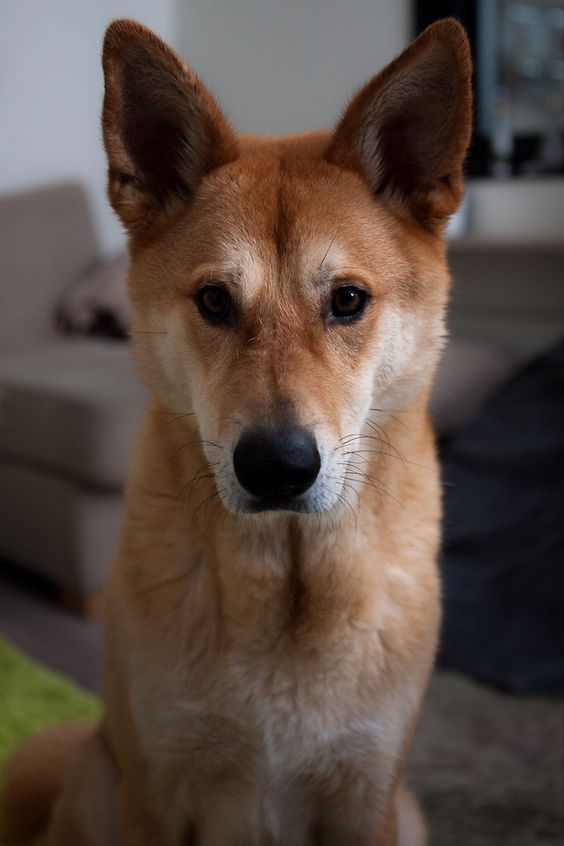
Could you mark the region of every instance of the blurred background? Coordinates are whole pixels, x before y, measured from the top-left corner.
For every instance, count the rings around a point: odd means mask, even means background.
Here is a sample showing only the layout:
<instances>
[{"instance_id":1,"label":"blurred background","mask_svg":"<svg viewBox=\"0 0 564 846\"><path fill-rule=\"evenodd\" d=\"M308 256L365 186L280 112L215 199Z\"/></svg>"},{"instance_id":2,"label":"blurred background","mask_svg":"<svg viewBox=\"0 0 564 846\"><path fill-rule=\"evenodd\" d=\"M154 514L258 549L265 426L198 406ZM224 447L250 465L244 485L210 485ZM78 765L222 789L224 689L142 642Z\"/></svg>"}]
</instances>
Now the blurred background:
<instances>
[{"instance_id":1,"label":"blurred background","mask_svg":"<svg viewBox=\"0 0 564 846\"><path fill-rule=\"evenodd\" d=\"M454 280L449 319L450 337L431 406L444 467L445 524L442 560L445 617L439 662L416 742L409 775L427 805L438 845L561 844L558 742L562 737L557 701L563 689L564 551L564 178L563 174L564 6L555 0L278 0L49 0L1 0L0 11L0 626L3 648L16 647L96 694L99 689L101 630L98 613L119 523L129 447L147 399L132 366L127 340L129 315L124 290L126 263L123 232L105 197L105 164L99 124L103 85L99 54L105 28L113 17L133 17L155 30L189 62L213 92L238 130L274 135L333 125L351 94L435 19L453 14L466 25L474 51L476 104L473 141L467 161L467 199L449 226L449 255ZM0 654L0 722L17 658ZM22 692L13 685L15 709Z\"/></svg>"}]
</instances>

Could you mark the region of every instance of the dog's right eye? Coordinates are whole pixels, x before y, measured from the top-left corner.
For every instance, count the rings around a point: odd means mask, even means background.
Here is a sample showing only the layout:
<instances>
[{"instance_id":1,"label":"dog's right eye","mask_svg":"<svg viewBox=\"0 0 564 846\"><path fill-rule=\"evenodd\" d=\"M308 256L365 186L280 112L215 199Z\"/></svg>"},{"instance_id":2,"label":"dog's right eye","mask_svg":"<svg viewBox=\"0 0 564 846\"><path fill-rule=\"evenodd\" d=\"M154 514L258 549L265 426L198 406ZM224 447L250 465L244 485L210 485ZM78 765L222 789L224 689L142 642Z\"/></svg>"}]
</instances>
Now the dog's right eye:
<instances>
[{"instance_id":1,"label":"dog's right eye","mask_svg":"<svg viewBox=\"0 0 564 846\"><path fill-rule=\"evenodd\" d=\"M212 322L219 323L225 323L229 321L232 316L233 306L231 298L228 292L222 286L208 284L201 288L196 295L195 300L200 314L206 319Z\"/></svg>"}]
</instances>

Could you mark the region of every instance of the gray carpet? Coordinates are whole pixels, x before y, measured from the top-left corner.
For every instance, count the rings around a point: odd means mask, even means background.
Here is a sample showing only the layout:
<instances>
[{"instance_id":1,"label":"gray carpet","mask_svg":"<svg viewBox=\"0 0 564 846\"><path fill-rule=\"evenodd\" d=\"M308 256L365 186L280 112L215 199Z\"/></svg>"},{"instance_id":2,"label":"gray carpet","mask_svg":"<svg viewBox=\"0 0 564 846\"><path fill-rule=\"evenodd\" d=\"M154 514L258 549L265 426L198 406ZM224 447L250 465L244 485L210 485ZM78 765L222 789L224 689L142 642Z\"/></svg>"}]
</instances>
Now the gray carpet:
<instances>
[{"instance_id":1,"label":"gray carpet","mask_svg":"<svg viewBox=\"0 0 564 846\"><path fill-rule=\"evenodd\" d=\"M416 737L407 778L423 803L432 833L431 846L560 846L564 843L561 820L562 778L561 764L564 739L561 705L555 701L512 697L498 693L461 677L440 673L432 681ZM82 621L59 609L44 585L0 566L0 632L40 661L65 673L89 689L97 691L99 680L101 630L98 624Z\"/></svg>"},{"instance_id":2,"label":"gray carpet","mask_svg":"<svg viewBox=\"0 0 564 846\"><path fill-rule=\"evenodd\" d=\"M561 703L551 700L514 697L502 694L455 675L437 674L431 684L415 741L409 771L409 780L423 803L432 833L431 846L559 846L564 843L562 815L562 757L564 736Z\"/></svg>"}]
</instances>

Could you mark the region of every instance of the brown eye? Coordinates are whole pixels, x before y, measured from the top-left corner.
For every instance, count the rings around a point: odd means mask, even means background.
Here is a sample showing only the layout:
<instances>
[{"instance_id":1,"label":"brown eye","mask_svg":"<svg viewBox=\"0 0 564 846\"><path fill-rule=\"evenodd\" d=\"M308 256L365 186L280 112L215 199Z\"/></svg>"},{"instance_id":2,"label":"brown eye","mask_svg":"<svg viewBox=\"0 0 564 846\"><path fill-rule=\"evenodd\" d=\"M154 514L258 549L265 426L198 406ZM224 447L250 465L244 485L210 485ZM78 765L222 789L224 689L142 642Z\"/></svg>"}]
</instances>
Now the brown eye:
<instances>
[{"instance_id":1,"label":"brown eye","mask_svg":"<svg viewBox=\"0 0 564 846\"><path fill-rule=\"evenodd\" d=\"M366 293L361 289L355 286L349 285L339 287L334 291L331 306L331 315L335 318L353 318L360 315L366 305L367 297Z\"/></svg>"},{"instance_id":2,"label":"brown eye","mask_svg":"<svg viewBox=\"0 0 564 846\"><path fill-rule=\"evenodd\" d=\"M201 315L206 319L218 323L228 322L232 314L232 301L228 292L222 287L218 285L207 285L200 289L196 296L196 303Z\"/></svg>"}]
</instances>

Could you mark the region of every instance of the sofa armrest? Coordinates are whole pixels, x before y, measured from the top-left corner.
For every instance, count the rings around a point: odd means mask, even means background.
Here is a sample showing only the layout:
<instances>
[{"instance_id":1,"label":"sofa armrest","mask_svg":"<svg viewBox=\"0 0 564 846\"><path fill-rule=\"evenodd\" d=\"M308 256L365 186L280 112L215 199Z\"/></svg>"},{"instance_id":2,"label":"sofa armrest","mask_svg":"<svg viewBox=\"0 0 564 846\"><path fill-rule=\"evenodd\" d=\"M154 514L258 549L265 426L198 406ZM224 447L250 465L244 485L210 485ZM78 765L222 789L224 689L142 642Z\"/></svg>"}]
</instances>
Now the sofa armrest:
<instances>
[{"instance_id":1,"label":"sofa armrest","mask_svg":"<svg viewBox=\"0 0 564 846\"><path fill-rule=\"evenodd\" d=\"M21 348L30 342L47 339L54 334L54 308L61 294L84 269L94 262L97 250L94 229L85 191L79 184L67 183L0 197L0 299L2 306L0 317L0 350Z\"/></svg>"}]
</instances>

